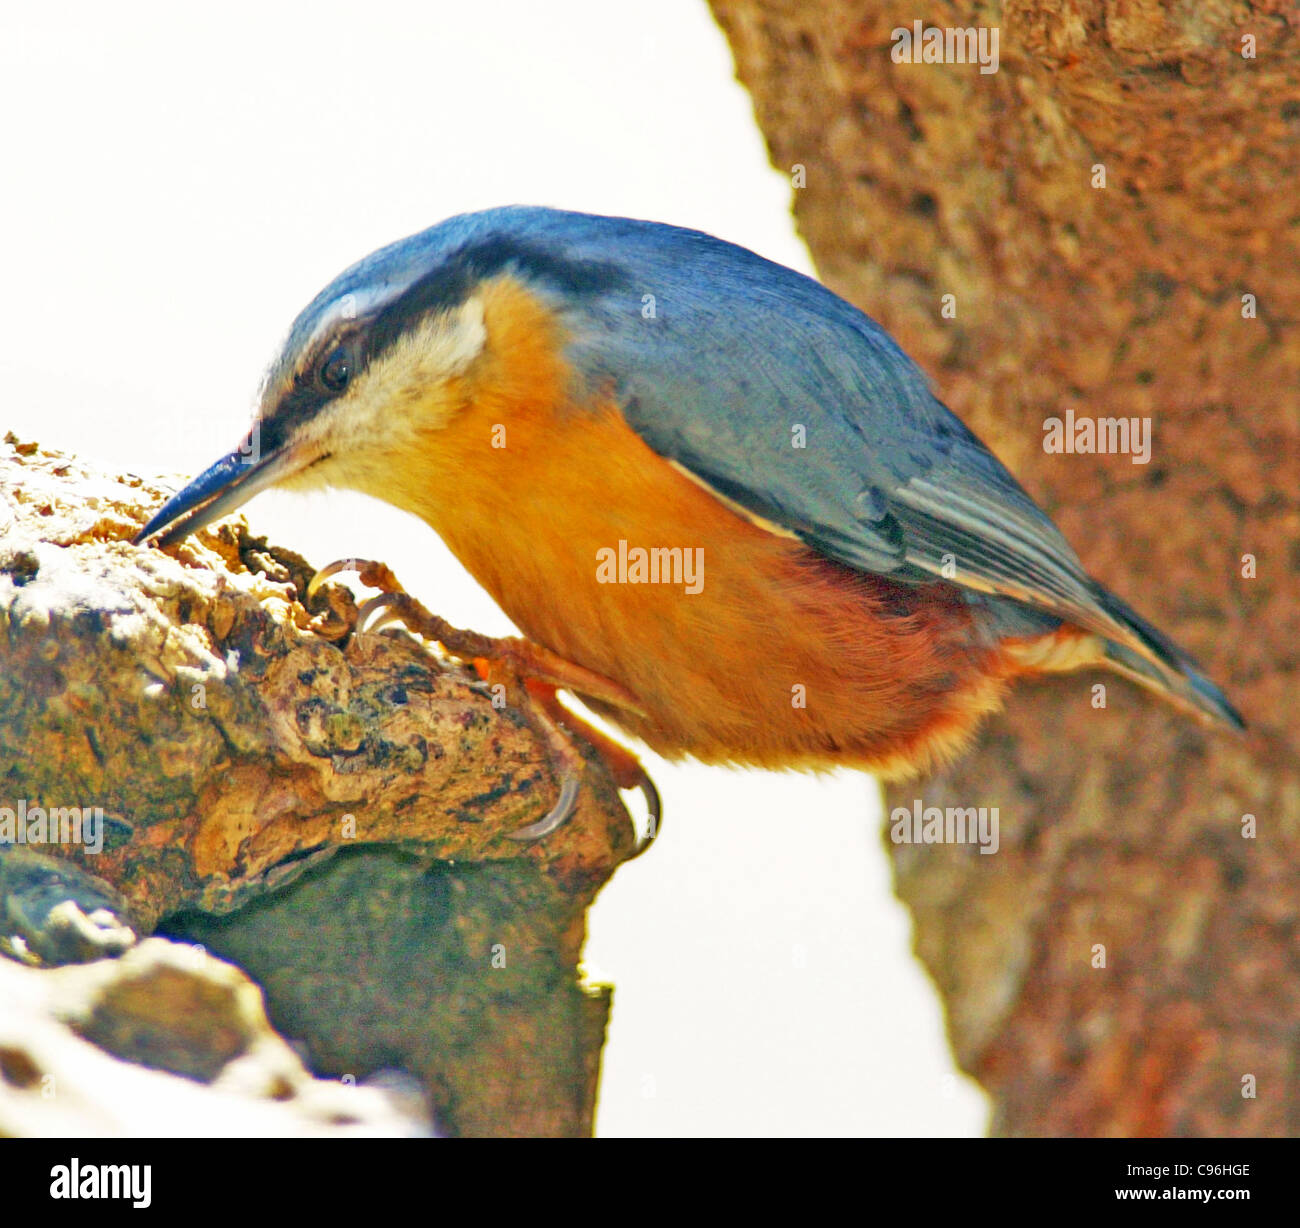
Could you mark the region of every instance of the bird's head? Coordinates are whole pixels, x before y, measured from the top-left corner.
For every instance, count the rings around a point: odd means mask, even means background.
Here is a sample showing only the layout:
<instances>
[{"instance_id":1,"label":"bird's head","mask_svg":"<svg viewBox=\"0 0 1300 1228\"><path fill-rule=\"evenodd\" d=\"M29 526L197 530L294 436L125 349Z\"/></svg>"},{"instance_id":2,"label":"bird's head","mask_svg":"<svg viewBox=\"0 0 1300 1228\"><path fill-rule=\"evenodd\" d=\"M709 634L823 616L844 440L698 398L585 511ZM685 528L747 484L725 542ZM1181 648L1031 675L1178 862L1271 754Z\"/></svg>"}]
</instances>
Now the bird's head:
<instances>
[{"instance_id":1,"label":"bird's head","mask_svg":"<svg viewBox=\"0 0 1300 1228\"><path fill-rule=\"evenodd\" d=\"M541 318L560 328L625 276L614 263L571 251L547 220L565 216L546 210L515 208L462 216L377 251L337 277L300 313L265 379L255 423L241 444L198 476L160 509L135 539L171 544L237 508L272 485L299 490L338 485L392 498L393 483L438 451L438 436L474 403L507 347L516 353L522 342L542 342L521 332L526 327L537 333ZM503 283L526 291L545 311L531 321L493 326L492 304Z\"/></svg>"}]
</instances>

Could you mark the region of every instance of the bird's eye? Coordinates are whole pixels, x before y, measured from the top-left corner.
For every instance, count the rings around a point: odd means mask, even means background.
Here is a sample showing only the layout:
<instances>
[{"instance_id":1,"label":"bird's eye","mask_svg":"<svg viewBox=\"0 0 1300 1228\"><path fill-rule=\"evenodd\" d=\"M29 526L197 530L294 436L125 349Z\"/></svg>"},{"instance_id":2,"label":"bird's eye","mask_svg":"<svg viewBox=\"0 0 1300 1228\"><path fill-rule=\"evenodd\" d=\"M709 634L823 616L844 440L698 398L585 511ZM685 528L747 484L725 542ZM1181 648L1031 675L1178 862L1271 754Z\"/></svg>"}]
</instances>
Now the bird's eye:
<instances>
[{"instance_id":1,"label":"bird's eye","mask_svg":"<svg viewBox=\"0 0 1300 1228\"><path fill-rule=\"evenodd\" d=\"M346 387L352 374L352 362L347 352L341 348L329 355L319 367L319 380L325 388L336 393L342 392Z\"/></svg>"}]
</instances>

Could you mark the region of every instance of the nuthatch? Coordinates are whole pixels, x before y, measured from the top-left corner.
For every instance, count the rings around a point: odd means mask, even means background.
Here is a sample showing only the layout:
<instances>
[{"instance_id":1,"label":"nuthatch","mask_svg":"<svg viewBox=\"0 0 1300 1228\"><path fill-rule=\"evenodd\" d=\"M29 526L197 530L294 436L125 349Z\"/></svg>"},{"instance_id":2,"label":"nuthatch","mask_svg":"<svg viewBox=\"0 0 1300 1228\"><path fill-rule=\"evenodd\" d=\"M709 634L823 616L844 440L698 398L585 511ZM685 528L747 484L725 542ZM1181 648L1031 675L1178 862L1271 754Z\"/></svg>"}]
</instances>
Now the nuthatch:
<instances>
[{"instance_id":1,"label":"nuthatch","mask_svg":"<svg viewBox=\"0 0 1300 1228\"><path fill-rule=\"evenodd\" d=\"M361 578L386 590L386 610L457 654L507 661L557 717L576 727L554 696L563 687L662 755L773 768L861 767L886 776L911 775L955 754L1017 676L1100 666L1116 670L1210 720L1239 729L1242 718L1185 653L1089 576L1061 534L990 451L932 393L924 376L877 323L812 279L703 233L650 222L512 206L453 218L374 253L334 279L299 316L265 383L258 423L248 440L169 501L136 538L174 542L267 488L353 487L424 518L528 638L495 642L455 632L404 595L386 568L370 564ZM578 724L604 754L620 785L649 784L636 759L612 741ZM564 801L529 836L559 825L573 799L567 780Z\"/></svg>"}]
</instances>

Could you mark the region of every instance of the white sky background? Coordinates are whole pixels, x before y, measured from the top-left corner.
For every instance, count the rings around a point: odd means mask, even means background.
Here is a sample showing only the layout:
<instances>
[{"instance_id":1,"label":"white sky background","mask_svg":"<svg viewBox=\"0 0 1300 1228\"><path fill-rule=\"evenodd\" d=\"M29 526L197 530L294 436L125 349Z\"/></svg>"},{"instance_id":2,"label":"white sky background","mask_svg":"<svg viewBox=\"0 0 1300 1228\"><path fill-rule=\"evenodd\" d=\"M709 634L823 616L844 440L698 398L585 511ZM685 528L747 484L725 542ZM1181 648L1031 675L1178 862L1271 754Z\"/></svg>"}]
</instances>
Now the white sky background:
<instances>
[{"instance_id":1,"label":"white sky background","mask_svg":"<svg viewBox=\"0 0 1300 1228\"><path fill-rule=\"evenodd\" d=\"M702 228L811 272L790 217L790 182L771 169L724 39L701 0L666 0L651 7L598 3L226 4L207 14L173 4L6 5L1 17L0 370L4 390L0 429L133 472L195 474L230 448L246 429L260 375L297 312L338 271L374 248L458 212L516 201L646 217ZM618 872L593 911L588 974L616 985L597 1131L603 1135L980 1134L986 1102L953 1068L934 991L910 955L910 922L890 891L875 782L853 772L822 779L667 764L648 758L666 803L665 830L651 854ZM380 556L438 613L493 634L512 628L423 524L355 494L296 496L268 493L246 509L255 527L321 565L339 556Z\"/></svg>"}]
</instances>

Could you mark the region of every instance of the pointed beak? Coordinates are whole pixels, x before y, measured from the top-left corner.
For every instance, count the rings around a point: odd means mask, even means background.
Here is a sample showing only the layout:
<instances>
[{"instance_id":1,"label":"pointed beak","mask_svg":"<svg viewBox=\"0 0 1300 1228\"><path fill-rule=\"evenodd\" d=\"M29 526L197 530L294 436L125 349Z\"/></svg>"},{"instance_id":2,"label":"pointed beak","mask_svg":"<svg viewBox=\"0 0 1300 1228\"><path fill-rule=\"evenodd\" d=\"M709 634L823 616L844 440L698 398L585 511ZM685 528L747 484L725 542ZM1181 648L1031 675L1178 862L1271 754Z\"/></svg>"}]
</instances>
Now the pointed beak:
<instances>
[{"instance_id":1,"label":"pointed beak","mask_svg":"<svg viewBox=\"0 0 1300 1228\"><path fill-rule=\"evenodd\" d=\"M246 443L215 463L164 504L132 541L139 546L155 536L160 547L173 544L215 520L234 511L261 491L325 458L329 454L309 453L303 445L288 444L265 455L259 455Z\"/></svg>"}]
</instances>

